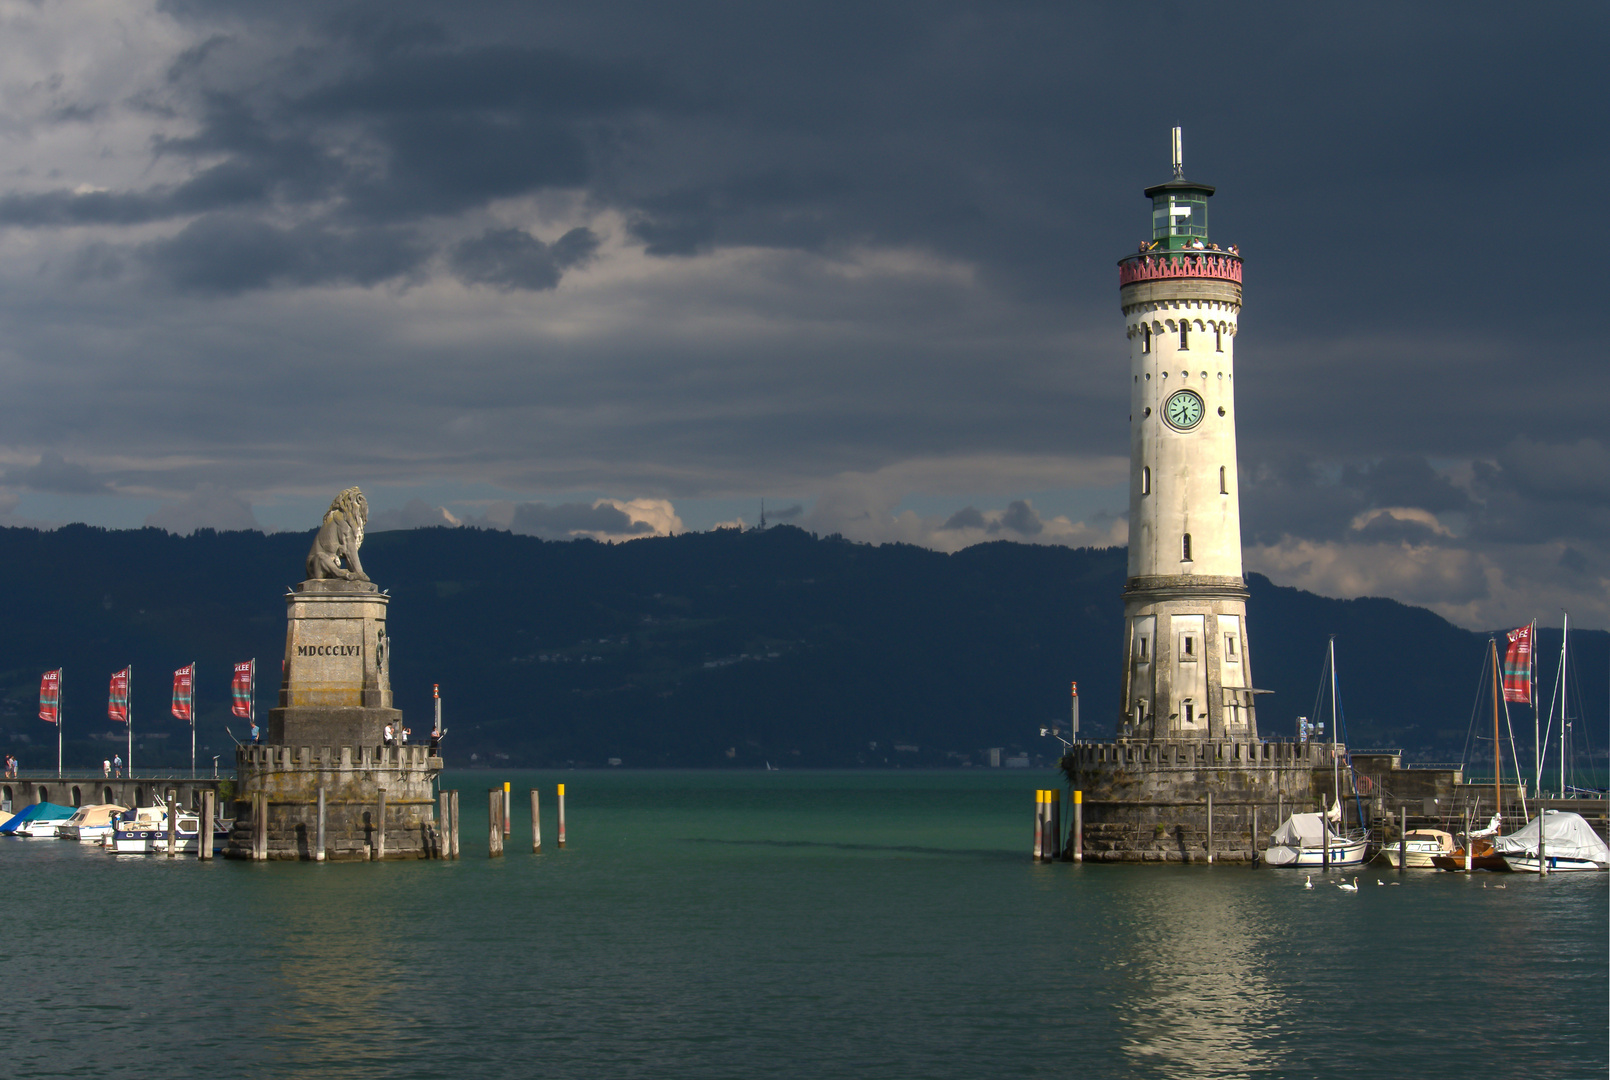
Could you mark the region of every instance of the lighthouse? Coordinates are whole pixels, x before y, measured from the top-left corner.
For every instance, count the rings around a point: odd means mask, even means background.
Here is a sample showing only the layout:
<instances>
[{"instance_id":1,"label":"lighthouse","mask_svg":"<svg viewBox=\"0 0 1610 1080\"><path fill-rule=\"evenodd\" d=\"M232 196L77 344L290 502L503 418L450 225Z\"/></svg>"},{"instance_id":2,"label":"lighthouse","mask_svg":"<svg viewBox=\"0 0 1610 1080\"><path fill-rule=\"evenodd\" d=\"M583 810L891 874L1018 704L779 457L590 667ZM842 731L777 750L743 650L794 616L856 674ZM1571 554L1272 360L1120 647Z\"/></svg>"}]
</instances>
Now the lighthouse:
<instances>
[{"instance_id":1,"label":"lighthouse","mask_svg":"<svg viewBox=\"0 0 1610 1080\"><path fill-rule=\"evenodd\" d=\"M1125 663L1118 737L1149 740L1253 741L1257 740L1241 550L1237 475L1234 349L1242 298L1242 260L1236 248L1221 249L1210 237L1207 208L1215 187L1185 179L1180 128L1172 129L1173 178L1144 190L1152 208L1149 235L1138 251L1119 261L1121 305L1130 352L1130 522L1125 598Z\"/></svg>"}]
</instances>

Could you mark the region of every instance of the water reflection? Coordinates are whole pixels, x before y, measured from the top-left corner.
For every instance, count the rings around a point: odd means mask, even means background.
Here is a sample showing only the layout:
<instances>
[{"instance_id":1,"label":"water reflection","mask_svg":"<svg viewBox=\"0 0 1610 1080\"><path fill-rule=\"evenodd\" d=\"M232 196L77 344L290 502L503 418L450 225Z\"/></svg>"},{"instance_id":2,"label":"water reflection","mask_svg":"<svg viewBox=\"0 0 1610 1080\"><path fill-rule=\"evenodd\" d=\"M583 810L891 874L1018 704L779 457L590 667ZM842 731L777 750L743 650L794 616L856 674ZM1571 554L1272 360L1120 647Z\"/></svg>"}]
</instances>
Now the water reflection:
<instances>
[{"instance_id":1,"label":"water reflection","mask_svg":"<svg viewBox=\"0 0 1610 1080\"><path fill-rule=\"evenodd\" d=\"M1239 872L1227 869L1210 872L1151 870L1147 888L1134 891L1128 911L1135 946L1120 953L1127 968L1127 997L1117 1009L1124 1032L1118 1044L1139 1075L1239 1076L1277 1072L1284 1053L1276 1038L1293 1027L1286 1012L1292 1004L1270 978L1269 951L1283 947L1284 929L1270 924L1269 913L1250 890L1229 888L1219 875Z\"/></svg>"}]
</instances>

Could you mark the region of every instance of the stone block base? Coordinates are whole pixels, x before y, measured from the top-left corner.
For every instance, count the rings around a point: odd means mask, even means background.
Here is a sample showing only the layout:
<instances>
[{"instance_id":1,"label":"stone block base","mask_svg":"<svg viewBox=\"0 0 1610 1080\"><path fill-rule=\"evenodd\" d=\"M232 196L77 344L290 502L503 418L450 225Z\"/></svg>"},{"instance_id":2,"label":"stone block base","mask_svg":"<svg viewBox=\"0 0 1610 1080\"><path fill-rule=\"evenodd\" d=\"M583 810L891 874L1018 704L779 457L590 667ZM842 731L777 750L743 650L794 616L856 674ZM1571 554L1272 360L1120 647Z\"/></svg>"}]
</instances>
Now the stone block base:
<instances>
[{"instance_id":1,"label":"stone block base","mask_svg":"<svg viewBox=\"0 0 1610 1080\"><path fill-rule=\"evenodd\" d=\"M1074 789L1083 792L1084 860L1092 862L1163 863L1199 863L1212 862L1251 863L1287 813L1317 809L1316 772L1329 784L1332 755L1344 752L1340 746L1291 743L1122 740L1111 743L1079 743L1062 760L1061 767ZM1211 793L1213 806L1210 838L1207 804Z\"/></svg>"},{"instance_id":2,"label":"stone block base","mask_svg":"<svg viewBox=\"0 0 1610 1080\"><path fill-rule=\"evenodd\" d=\"M237 784L234 827L225 853L229 858L314 860L318 849L319 792L322 787L325 798L324 856L325 860L414 859L441 857L440 833L435 818L434 781L443 764L423 747L296 747L281 745L250 745L237 749ZM379 804L385 795L384 819Z\"/></svg>"}]
</instances>

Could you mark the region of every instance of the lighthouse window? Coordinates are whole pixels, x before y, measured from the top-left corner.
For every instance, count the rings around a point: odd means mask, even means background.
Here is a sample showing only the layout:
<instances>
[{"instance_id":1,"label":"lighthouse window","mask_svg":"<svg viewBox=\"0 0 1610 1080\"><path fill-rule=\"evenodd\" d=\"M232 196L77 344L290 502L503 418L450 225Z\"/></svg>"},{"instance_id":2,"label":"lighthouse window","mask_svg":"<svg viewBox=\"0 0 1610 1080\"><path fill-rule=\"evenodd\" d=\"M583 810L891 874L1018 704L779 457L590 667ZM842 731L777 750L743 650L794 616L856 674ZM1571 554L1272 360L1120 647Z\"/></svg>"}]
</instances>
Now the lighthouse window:
<instances>
[{"instance_id":1,"label":"lighthouse window","mask_svg":"<svg viewBox=\"0 0 1610 1080\"><path fill-rule=\"evenodd\" d=\"M1184 351L1188 350L1188 339L1189 323L1182 321L1179 328L1179 346L1180 350Z\"/></svg>"},{"instance_id":2,"label":"lighthouse window","mask_svg":"<svg viewBox=\"0 0 1610 1080\"><path fill-rule=\"evenodd\" d=\"M1215 327L1215 336L1216 352L1222 352L1222 327Z\"/></svg>"},{"instance_id":3,"label":"lighthouse window","mask_svg":"<svg viewBox=\"0 0 1610 1080\"><path fill-rule=\"evenodd\" d=\"M1151 472L1149 466L1143 466L1141 482L1141 495L1149 495L1151 488Z\"/></svg>"},{"instance_id":4,"label":"lighthouse window","mask_svg":"<svg viewBox=\"0 0 1610 1080\"><path fill-rule=\"evenodd\" d=\"M1192 561L1191 544L1191 537L1189 533L1183 534L1182 551L1182 561Z\"/></svg>"},{"instance_id":5,"label":"lighthouse window","mask_svg":"<svg viewBox=\"0 0 1610 1080\"><path fill-rule=\"evenodd\" d=\"M1194 704L1188 701L1183 703L1184 721L1188 724L1194 724Z\"/></svg>"},{"instance_id":6,"label":"lighthouse window","mask_svg":"<svg viewBox=\"0 0 1610 1080\"><path fill-rule=\"evenodd\" d=\"M1221 466L1219 471L1220 489L1221 494L1227 494L1227 480L1226 467Z\"/></svg>"},{"instance_id":7,"label":"lighthouse window","mask_svg":"<svg viewBox=\"0 0 1610 1080\"><path fill-rule=\"evenodd\" d=\"M1194 646L1194 637L1188 635L1183 638L1182 652L1186 659L1195 659Z\"/></svg>"},{"instance_id":8,"label":"lighthouse window","mask_svg":"<svg viewBox=\"0 0 1610 1080\"><path fill-rule=\"evenodd\" d=\"M1143 636L1137 638L1138 648L1138 660L1144 663L1147 659L1147 645L1148 639Z\"/></svg>"},{"instance_id":9,"label":"lighthouse window","mask_svg":"<svg viewBox=\"0 0 1610 1080\"><path fill-rule=\"evenodd\" d=\"M1142 350L1143 354L1150 353L1151 349L1151 327L1147 324L1143 329Z\"/></svg>"},{"instance_id":10,"label":"lighthouse window","mask_svg":"<svg viewBox=\"0 0 1610 1080\"><path fill-rule=\"evenodd\" d=\"M1238 657L1236 636L1232 634L1227 634L1225 638L1227 658L1233 661Z\"/></svg>"}]
</instances>

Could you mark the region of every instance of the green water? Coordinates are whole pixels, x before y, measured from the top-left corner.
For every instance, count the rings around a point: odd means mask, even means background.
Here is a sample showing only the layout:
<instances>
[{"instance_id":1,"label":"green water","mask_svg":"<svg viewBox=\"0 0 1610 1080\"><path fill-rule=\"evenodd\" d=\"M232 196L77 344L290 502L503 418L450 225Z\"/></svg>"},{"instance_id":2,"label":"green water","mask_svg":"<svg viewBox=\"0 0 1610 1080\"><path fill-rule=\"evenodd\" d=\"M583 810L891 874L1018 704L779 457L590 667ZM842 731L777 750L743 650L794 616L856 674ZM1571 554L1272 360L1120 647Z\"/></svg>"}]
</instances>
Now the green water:
<instances>
[{"instance_id":1,"label":"green water","mask_svg":"<svg viewBox=\"0 0 1610 1080\"><path fill-rule=\"evenodd\" d=\"M1108 1077L1605 1076L1609 875L1458 875L1364 870L1356 896L1285 870L1034 865L1029 858L1034 788L1055 782L1035 772L648 773L448 773L445 783L462 791L464 859L455 863L352 865L204 863L121 857L58 841L0 841L9 926L0 944L6 990L4 1056L8 1075L172 1077ZM486 788L512 780L518 823L505 859L486 858ZM542 789L547 855L530 855L525 790ZM554 851L554 782L567 783L569 848Z\"/></svg>"}]
</instances>

